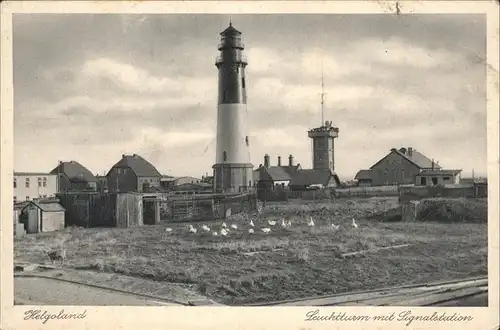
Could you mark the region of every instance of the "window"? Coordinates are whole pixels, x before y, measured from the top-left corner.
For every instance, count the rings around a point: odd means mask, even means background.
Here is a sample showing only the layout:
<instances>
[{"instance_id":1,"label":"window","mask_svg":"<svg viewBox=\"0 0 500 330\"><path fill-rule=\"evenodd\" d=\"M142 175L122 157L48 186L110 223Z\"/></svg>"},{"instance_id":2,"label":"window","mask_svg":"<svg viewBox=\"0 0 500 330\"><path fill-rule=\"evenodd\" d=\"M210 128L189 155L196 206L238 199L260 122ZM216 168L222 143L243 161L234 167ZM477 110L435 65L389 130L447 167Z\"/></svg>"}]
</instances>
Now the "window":
<instances>
[{"instance_id":1,"label":"window","mask_svg":"<svg viewBox=\"0 0 500 330\"><path fill-rule=\"evenodd\" d=\"M25 181L25 187L28 188L30 187L30 182L29 178L26 178Z\"/></svg>"},{"instance_id":2,"label":"window","mask_svg":"<svg viewBox=\"0 0 500 330\"><path fill-rule=\"evenodd\" d=\"M38 179L38 187L41 187L42 185L42 181L41 177L36 178Z\"/></svg>"},{"instance_id":3,"label":"window","mask_svg":"<svg viewBox=\"0 0 500 330\"><path fill-rule=\"evenodd\" d=\"M225 151L223 151L223 161L227 161L227 152Z\"/></svg>"},{"instance_id":4,"label":"window","mask_svg":"<svg viewBox=\"0 0 500 330\"><path fill-rule=\"evenodd\" d=\"M13 188L17 188L17 178L14 178L13 183Z\"/></svg>"},{"instance_id":5,"label":"window","mask_svg":"<svg viewBox=\"0 0 500 330\"><path fill-rule=\"evenodd\" d=\"M26 196L25 200L29 201L30 199L30 197L28 196Z\"/></svg>"},{"instance_id":6,"label":"window","mask_svg":"<svg viewBox=\"0 0 500 330\"><path fill-rule=\"evenodd\" d=\"M247 135L245 138L246 147L247 146L249 146L249 139Z\"/></svg>"},{"instance_id":7,"label":"window","mask_svg":"<svg viewBox=\"0 0 500 330\"><path fill-rule=\"evenodd\" d=\"M223 102L226 102L228 99L228 93L226 89L223 93Z\"/></svg>"},{"instance_id":8,"label":"window","mask_svg":"<svg viewBox=\"0 0 500 330\"><path fill-rule=\"evenodd\" d=\"M449 177L443 177L443 179L444 181L448 181L452 179Z\"/></svg>"},{"instance_id":9,"label":"window","mask_svg":"<svg viewBox=\"0 0 500 330\"><path fill-rule=\"evenodd\" d=\"M45 176L43 179L43 187L46 187L47 185L47 179Z\"/></svg>"},{"instance_id":10,"label":"window","mask_svg":"<svg viewBox=\"0 0 500 330\"><path fill-rule=\"evenodd\" d=\"M17 198L15 195L13 198L13 202L16 203L17 202Z\"/></svg>"},{"instance_id":11,"label":"window","mask_svg":"<svg viewBox=\"0 0 500 330\"><path fill-rule=\"evenodd\" d=\"M245 79L246 78L242 77L242 88L245 88Z\"/></svg>"}]
</instances>

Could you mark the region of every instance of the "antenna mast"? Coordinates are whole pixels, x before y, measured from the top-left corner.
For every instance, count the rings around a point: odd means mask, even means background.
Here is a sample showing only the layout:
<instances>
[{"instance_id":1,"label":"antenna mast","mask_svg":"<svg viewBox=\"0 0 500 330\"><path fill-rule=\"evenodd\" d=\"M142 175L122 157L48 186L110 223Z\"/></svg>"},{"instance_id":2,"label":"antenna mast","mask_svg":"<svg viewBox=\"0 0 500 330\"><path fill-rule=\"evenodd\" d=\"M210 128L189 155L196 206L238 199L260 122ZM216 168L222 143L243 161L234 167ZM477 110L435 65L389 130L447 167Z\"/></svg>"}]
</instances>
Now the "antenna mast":
<instances>
[{"instance_id":1,"label":"antenna mast","mask_svg":"<svg viewBox=\"0 0 500 330\"><path fill-rule=\"evenodd\" d=\"M326 92L325 94L324 90L324 83L323 64L323 60L321 60L321 86L322 90L321 95L321 125L324 125L324 104Z\"/></svg>"}]
</instances>

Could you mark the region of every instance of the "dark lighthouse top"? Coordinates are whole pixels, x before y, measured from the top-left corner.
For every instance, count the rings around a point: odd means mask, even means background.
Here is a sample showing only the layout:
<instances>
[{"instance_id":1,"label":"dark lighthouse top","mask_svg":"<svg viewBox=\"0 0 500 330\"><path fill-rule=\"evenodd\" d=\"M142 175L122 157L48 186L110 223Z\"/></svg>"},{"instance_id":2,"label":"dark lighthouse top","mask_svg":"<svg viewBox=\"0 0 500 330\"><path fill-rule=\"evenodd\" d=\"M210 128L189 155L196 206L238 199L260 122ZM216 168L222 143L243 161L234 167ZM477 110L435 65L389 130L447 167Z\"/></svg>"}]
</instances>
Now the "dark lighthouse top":
<instances>
[{"instance_id":1,"label":"dark lighthouse top","mask_svg":"<svg viewBox=\"0 0 500 330\"><path fill-rule=\"evenodd\" d=\"M232 104L237 103L242 104L246 104L246 92L245 69L247 61L243 53L244 45L241 39L241 32L234 28L230 22L230 26L220 33L221 37L221 41L218 47L220 54L217 58L215 64L219 71L219 87L218 104Z\"/></svg>"}]
</instances>

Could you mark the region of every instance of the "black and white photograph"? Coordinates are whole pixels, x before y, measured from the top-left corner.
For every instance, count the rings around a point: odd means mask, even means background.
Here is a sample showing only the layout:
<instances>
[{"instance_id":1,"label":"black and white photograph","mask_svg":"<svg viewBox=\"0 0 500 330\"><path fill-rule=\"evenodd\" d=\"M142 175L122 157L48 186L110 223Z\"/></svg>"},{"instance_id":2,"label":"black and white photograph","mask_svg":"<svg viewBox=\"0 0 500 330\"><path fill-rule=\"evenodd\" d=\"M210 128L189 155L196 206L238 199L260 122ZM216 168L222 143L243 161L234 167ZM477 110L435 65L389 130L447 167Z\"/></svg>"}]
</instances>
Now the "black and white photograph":
<instances>
[{"instance_id":1,"label":"black and white photograph","mask_svg":"<svg viewBox=\"0 0 500 330\"><path fill-rule=\"evenodd\" d=\"M440 312L438 307L492 307L488 247L499 240L487 234L492 198L498 200L498 169L491 170L490 138L499 128L488 124L488 77L499 65L488 61L488 21L486 13L415 13L403 2L385 3L381 13L254 13L96 12L12 13L12 168L2 171L2 193L10 188L12 214L4 210L3 228L12 220L13 306L112 306L315 307L300 319L318 320L325 314L319 307L366 306L430 307L437 312L429 321L467 321L466 313ZM349 317L336 308L336 320L355 321Z\"/></svg>"}]
</instances>

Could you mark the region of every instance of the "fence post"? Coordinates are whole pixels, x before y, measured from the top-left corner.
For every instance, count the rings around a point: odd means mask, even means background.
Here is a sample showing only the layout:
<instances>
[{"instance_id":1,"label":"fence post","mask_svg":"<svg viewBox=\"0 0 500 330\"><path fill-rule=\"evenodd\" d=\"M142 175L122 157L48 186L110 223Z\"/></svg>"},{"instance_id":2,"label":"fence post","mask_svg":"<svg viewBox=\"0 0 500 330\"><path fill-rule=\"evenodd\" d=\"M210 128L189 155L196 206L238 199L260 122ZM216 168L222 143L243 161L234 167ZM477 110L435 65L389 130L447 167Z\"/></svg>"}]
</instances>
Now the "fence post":
<instances>
[{"instance_id":1,"label":"fence post","mask_svg":"<svg viewBox=\"0 0 500 330\"><path fill-rule=\"evenodd\" d=\"M172 212L170 212L172 215L172 222L176 221L175 220L175 214L174 216L175 208L175 202L173 199L171 207L173 209L169 210Z\"/></svg>"}]
</instances>

